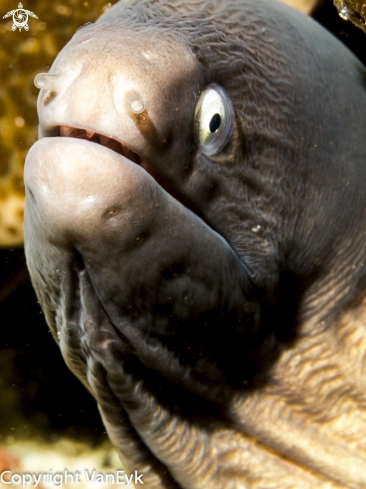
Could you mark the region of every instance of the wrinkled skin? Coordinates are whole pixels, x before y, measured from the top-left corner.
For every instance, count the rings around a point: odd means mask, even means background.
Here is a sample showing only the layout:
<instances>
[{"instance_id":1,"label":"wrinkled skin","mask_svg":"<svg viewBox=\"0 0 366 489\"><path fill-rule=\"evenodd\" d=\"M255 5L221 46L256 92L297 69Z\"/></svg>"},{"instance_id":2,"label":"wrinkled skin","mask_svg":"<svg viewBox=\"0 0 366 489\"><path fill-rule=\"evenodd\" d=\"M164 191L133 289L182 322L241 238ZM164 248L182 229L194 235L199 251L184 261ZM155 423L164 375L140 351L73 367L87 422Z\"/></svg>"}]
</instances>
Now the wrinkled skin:
<instances>
[{"instance_id":1,"label":"wrinkled skin","mask_svg":"<svg viewBox=\"0 0 366 489\"><path fill-rule=\"evenodd\" d=\"M11 31L12 17L2 20L2 15L0 27L5 30L7 25L10 31L1 30L3 40L0 50L0 70L2 74L0 96L0 113L1 121L0 144L0 248L7 249L23 245L23 218L24 200L23 171L24 161L28 148L37 138L36 115L34 110L36 94L33 84L34 76L40 66L50 65L57 53L79 26L96 19L108 4L107 0L94 0L90 3L83 0L72 0L72 9L65 5L50 11L47 2L36 1L32 3L32 8L38 17L38 22L30 17L29 22L31 37L18 37L16 43ZM316 4L316 0L285 0L285 2L306 13L310 13ZM15 8L11 1L2 4L3 16L6 11ZM0 303L7 293L3 292L0 281ZM24 279L20 276L19 283ZM42 23L47 22L47 28ZM5 287L9 288L8 282ZM25 122L21 116L25 117Z\"/></svg>"},{"instance_id":2,"label":"wrinkled skin","mask_svg":"<svg viewBox=\"0 0 366 489\"><path fill-rule=\"evenodd\" d=\"M223 2L219 4L179 2L155 3L134 0L117 3L94 24L79 30L53 63L53 86L39 93L40 140L29 151L25 171L26 201L25 226L27 263L48 323L67 363L97 400L110 439L129 468L144 473L145 486L153 488L361 488L366 486L364 357L366 352L364 290L366 282L365 250L366 195L364 191L365 165L366 71L356 58L311 19L280 3L257 0ZM195 104L201 89L213 82L223 85L235 109L235 128L229 143L215 156L206 156L198 150L192 135ZM142 98L146 109L138 116L127 109L131 90Z\"/></svg>"}]
</instances>

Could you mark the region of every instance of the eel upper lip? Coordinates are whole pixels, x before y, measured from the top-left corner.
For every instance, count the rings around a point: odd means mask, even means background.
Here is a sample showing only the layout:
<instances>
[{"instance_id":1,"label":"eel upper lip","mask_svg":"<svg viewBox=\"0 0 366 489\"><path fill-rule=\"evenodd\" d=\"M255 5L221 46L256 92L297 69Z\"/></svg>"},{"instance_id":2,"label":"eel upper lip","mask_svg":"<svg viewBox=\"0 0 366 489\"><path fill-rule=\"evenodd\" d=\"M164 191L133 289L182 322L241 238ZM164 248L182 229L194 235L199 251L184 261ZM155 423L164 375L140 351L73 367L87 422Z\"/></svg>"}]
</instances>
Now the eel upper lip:
<instances>
[{"instance_id":1,"label":"eel upper lip","mask_svg":"<svg viewBox=\"0 0 366 489\"><path fill-rule=\"evenodd\" d=\"M153 166L144 158L126 145L114 139L89 129L79 128L64 125L60 125L60 135L63 137L69 137L83 139L105 146L130 160L141 167L150 174L161 187L174 198L197 215L201 217L194 205L190 202L157 172Z\"/></svg>"},{"instance_id":2,"label":"eel upper lip","mask_svg":"<svg viewBox=\"0 0 366 489\"><path fill-rule=\"evenodd\" d=\"M69 137L83 139L100 144L114 151L146 169L148 171L147 167L150 166L152 171L153 169L149 163L143 158L131 149L126 145L116 140L91 130L63 125L60 128L60 135L65 137Z\"/></svg>"}]
</instances>

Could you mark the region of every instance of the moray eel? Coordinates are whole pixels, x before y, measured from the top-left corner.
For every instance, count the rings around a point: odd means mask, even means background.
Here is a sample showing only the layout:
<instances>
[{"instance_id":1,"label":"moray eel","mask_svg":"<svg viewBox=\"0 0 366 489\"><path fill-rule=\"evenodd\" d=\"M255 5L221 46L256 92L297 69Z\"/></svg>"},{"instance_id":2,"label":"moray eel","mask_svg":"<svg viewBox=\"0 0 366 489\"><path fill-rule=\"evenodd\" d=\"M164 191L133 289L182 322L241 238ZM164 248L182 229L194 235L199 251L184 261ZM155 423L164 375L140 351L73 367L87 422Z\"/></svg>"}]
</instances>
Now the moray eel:
<instances>
[{"instance_id":1,"label":"moray eel","mask_svg":"<svg viewBox=\"0 0 366 489\"><path fill-rule=\"evenodd\" d=\"M29 35L19 38L14 43L13 22L12 17L3 20L4 11L0 18L0 32L2 39L0 50L0 71L2 75L0 91L0 250L23 246L23 221L24 199L23 172L24 162L28 149L37 139L37 116L35 109L38 94L33 85L34 77L41 66L49 68L57 54L72 36L77 28L87 22L94 21L117 0L94 0L90 2L83 0L73 0L70 5L57 4L51 13L47 2L39 1L32 5L39 20L31 20ZM284 0L306 13L310 13L317 0ZM2 286L0 282L0 302L3 295ZM16 7L6 4L11 9Z\"/></svg>"},{"instance_id":2,"label":"moray eel","mask_svg":"<svg viewBox=\"0 0 366 489\"><path fill-rule=\"evenodd\" d=\"M268 0L190 1L121 0L94 23L78 31L56 59L48 74L38 75L39 140L28 153L25 169L25 250L31 278L51 330L68 365L96 399L110 438L128 468L144 474L145 487L167 489L364 488L366 484L365 320L366 252L366 146L366 69L345 47L310 18L283 4Z\"/></svg>"}]
</instances>

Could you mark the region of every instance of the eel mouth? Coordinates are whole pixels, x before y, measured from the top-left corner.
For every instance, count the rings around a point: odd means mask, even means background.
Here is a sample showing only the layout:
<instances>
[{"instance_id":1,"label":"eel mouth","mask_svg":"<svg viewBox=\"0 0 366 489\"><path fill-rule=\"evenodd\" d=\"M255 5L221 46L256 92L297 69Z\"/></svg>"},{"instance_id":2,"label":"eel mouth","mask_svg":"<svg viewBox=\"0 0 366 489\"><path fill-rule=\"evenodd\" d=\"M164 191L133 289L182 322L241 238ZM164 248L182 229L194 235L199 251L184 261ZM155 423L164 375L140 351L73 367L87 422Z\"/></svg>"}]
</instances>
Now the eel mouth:
<instances>
[{"instance_id":1,"label":"eel mouth","mask_svg":"<svg viewBox=\"0 0 366 489\"><path fill-rule=\"evenodd\" d=\"M66 137L82 139L102 145L123 156L142 168L168 193L174 198L197 215L200 215L195 208L195 206L190 202L167 181L156 170L146 159L126 145L119 141L89 129L79 128L63 125L61 125L59 129L59 133L61 137Z\"/></svg>"},{"instance_id":2,"label":"eel mouth","mask_svg":"<svg viewBox=\"0 0 366 489\"><path fill-rule=\"evenodd\" d=\"M104 146L114 151L146 169L149 173L154 171L151 165L143 158L127 146L116 140L93 131L81 128L77 128L63 125L60 128L60 133L61 137L69 137L87 140Z\"/></svg>"}]
</instances>

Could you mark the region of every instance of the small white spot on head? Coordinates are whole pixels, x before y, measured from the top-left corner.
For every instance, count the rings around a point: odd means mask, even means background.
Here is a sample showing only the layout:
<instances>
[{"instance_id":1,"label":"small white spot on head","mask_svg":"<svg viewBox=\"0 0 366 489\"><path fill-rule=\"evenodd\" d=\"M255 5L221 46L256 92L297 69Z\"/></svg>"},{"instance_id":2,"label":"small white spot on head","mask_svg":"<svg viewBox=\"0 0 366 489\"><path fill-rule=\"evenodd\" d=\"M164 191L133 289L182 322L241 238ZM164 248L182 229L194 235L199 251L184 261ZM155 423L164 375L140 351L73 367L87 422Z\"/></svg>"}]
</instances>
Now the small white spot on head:
<instances>
[{"instance_id":1,"label":"small white spot on head","mask_svg":"<svg viewBox=\"0 0 366 489\"><path fill-rule=\"evenodd\" d=\"M257 233L261 228L261 226L259 225L256 226L251 229L252 232Z\"/></svg>"},{"instance_id":2,"label":"small white spot on head","mask_svg":"<svg viewBox=\"0 0 366 489\"><path fill-rule=\"evenodd\" d=\"M147 51L143 52L143 56L147 59L150 59L151 57L149 53L150 52L145 52Z\"/></svg>"},{"instance_id":3,"label":"small white spot on head","mask_svg":"<svg viewBox=\"0 0 366 489\"><path fill-rule=\"evenodd\" d=\"M101 119L105 120L103 119L105 119L105 115L103 113L101 116Z\"/></svg>"}]
</instances>

